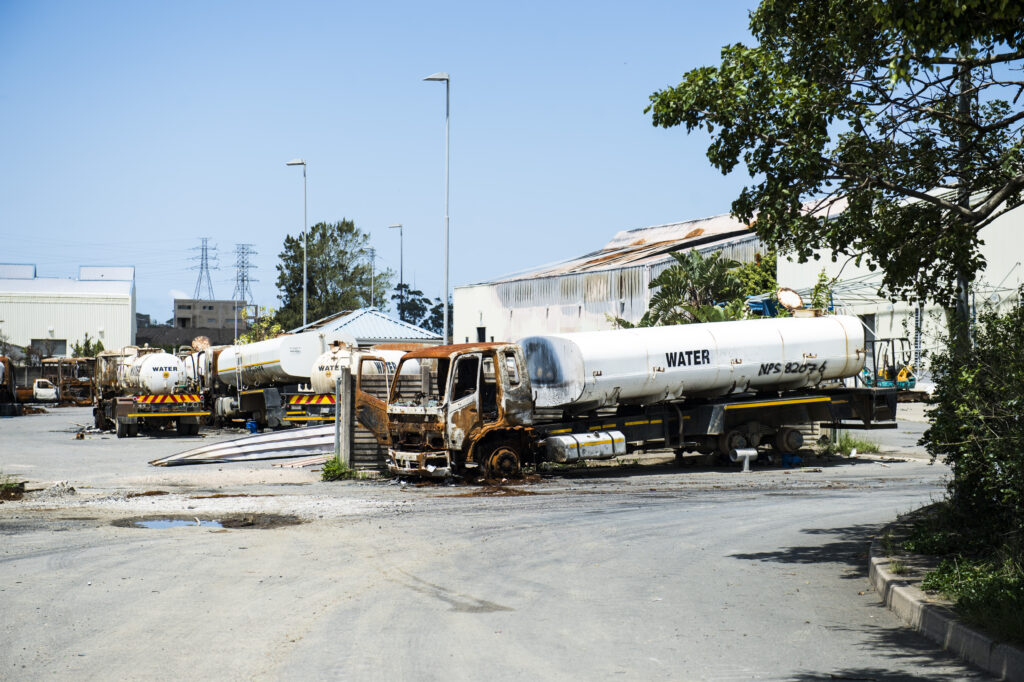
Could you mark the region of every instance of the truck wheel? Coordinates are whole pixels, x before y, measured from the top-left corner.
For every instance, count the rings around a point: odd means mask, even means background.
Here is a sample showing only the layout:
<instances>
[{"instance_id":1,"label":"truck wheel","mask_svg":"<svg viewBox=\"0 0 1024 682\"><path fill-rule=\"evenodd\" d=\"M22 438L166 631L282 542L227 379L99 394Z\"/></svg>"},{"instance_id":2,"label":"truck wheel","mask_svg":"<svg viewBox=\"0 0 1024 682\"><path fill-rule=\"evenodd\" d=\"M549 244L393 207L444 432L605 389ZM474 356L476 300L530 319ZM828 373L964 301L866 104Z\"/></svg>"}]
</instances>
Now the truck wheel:
<instances>
[{"instance_id":1,"label":"truck wheel","mask_svg":"<svg viewBox=\"0 0 1024 682\"><path fill-rule=\"evenodd\" d=\"M117 438L125 438L128 434L128 423L120 419L116 419L116 434Z\"/></svg>"},{"instance_id":2,"label":"truck wheel","mask_svg":"<svg viewBox=\"0 0 1024 682\"><path fill-rule=\"evenodd\" d=\"M520 456L514 445L502 443L493 448L484 461L485 478L514 477L520 474Z\"/></svg>"},{"instance_id":3,"label":"truck wheel","mask_svg":"<svg viewBox=\"0 0 1024 682\"><path fill-rule=\"evenodd\" d=\"M134 437L138 436L139 430L139 422L134 422L136 423L131 423L127 425L127 435L130 437Z\"/></svg>"},{"instance_id":4,"label":"truck wheel","mask_svg":"<svg viewBox=\"0 0 1024 682\"><path fill-rule=\"evenodd\" d=\"M792 428L784 428L777 432L773 440L773 448L780 454L795 454L803 445L804 440L802 434L799 430Z\"/></svg>"}]
</instances>

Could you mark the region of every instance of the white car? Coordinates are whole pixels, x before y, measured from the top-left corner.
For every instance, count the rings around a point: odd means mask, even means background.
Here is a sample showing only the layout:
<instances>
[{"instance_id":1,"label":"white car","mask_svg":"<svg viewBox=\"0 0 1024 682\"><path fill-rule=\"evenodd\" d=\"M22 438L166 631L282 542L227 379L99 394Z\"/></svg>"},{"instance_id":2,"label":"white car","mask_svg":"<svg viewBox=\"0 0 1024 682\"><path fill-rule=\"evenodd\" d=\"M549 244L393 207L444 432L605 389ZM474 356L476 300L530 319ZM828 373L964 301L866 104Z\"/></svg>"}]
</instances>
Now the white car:
<instances>
[{"instance_id":1,"label":"white car","mask_svg":"<svg viewBox=\"0 0 1024 682\"><path fill-rule=\"evenodd\" d=\"M33 400L36 402L56 402L58 399L58 391L56 386L48 380L40 378L35 380L33 386Z\"/></svg>"}]
</instances>

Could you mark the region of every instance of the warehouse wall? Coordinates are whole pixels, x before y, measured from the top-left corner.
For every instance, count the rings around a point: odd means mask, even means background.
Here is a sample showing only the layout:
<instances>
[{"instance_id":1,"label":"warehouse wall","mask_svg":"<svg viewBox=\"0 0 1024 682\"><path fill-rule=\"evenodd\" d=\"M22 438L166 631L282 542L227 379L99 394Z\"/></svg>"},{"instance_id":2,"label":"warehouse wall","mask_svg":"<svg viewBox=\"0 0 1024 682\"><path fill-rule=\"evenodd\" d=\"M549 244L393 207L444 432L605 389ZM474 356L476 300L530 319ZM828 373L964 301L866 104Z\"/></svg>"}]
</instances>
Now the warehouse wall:
<instances>
[{"instance_id":1,"label":"warehouse wall","mask_svg":"<svg viewBox=\"0 0 1024 682\"><path fill-rule=\"evenodd\" d=\"M55 344L60 341L66 342L65 354L70 354L73 343L82 341L87 331L91 338L101 340L107 349L134 344L136 332L135 321L135 296L133 287L130 295L84 295L64 293L31 294L27 293L0 293L0 327L7 336L10 343L25 347L34 339L49 340Z\"/></svg>"},{"instance_id":2,"label":"warehouse wall","mask_svg":"<svg viewBox=\"0 0 1024 682\"><path fill-rule=\"evenodd\" d=\"M608 319L617 317L632 322L638 321L648 309L650 298L654 292L648 288L649 282L676 261L667 256L653 263L598 271L571 273L556 276L515 279L511 281L456 287L453 296L454 313L453 342L458 343L478 341L481 330L485 341L512 341L528 335L612 329L614 324ZM763 247L754 235L750 235L722 244L716 244L697 249L704 255L721 250L723 257L743 262L750 262Z\"/></svg>"},{"instance_id":3,"label":"warehouse wall","mask_svg":"<svg viewBox=\"0 0 1024 682\"><path fill-rule=\"evenodd\" d=\"M918 364L927 377L928 355L943 349L947 326L943 309L935 304L926 304L918 311L918 305L901 302L891 302L876 293L882 277L880 272L872 272L865 266L858 267L846 257L840 257L833 264L831 251L819 250L820 260L800 264L780 258L778 265L778 284L804 292L812 289L823 269L829 279L836 278L834 299L838 311L859 316L869 325L873 324L876 337L907 336L914 342L919 336L921 357ZM977 311L987 306L1002 310L1019 304L1016 292L1024 281L1024 241L1020 238L1024 232L1024 206L1007 213L982 230L983 245L981 249L987 264L972 289L972 300Z\"/></svg>"}]
</instances>

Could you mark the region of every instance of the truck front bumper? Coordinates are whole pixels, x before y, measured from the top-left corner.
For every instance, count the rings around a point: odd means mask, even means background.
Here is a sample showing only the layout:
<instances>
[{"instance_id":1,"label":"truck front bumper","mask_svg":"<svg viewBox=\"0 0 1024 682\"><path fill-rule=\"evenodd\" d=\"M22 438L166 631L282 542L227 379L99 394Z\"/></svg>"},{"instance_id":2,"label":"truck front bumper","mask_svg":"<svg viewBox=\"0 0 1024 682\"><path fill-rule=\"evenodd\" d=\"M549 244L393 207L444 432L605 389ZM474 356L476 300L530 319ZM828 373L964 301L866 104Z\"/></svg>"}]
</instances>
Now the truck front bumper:
<instances>
[{"instance_id":1,"label":"truck front bumper","mask_svg":"<svg viewBox=\"0 0 1024 682\"><path fill-rule=\"evenodd\" d=\"M389 457L388 466L390 473L395 475L434 478L444 478L452 474L450 455L445 451L408 451L389 449L388 453Z\"/></svg>"}]
</instances>

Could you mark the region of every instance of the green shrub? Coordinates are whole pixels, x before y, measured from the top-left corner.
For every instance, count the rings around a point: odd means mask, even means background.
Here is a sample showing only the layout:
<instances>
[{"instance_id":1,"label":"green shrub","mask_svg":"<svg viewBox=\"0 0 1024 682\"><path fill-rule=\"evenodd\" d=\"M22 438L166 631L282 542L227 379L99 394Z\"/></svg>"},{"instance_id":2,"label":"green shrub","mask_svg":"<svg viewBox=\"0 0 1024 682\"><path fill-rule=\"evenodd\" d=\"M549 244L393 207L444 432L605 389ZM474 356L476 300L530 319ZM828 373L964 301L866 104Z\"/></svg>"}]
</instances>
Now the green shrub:
<instances>
[{"instance_id":1,"label":"green shrub","mask_svg":"<svg viewBox=\"0 0 1024 682\"><path fill-rule=\"evenodd\" d=\"M340 460L337 456L326 461L323 466L321 477L322 481L331 481L357 479L360 478L359 472L351 468Z\"/></svg>"},{"instance_id":2,"label":"green shrub","mask_svg":"<svg viewBox=\"0 0 1024 682\"><path fill-rule=\"evenodd\" d=\"M927 575L922 584L923 589L939 592L947 598L955 600L958 612L967 620L981 626L997 638L1024 645L1024 571L1019 563L1005 556L1001 562L960 558L944 560L935 571Z\"/></svg>"},{"instance_id":3,"label":"green shrub","mask_svg":"<svg viewBox=\"0 0 1024 682\"><path fill-rule=\"evenodd\" d=\"M851 435L846 431L842 431L835 442L831 442L826 445L822 451L822 454L831 455L841 454L847 457L854 449L859 453L876 453L880 452L879 445L875 442L855 437Z\"/></svg>"},{"instance_id":4,"label":"green shrub","mask_svg":"<svg viewBox=\"0 0 1024 682\"><path fill-rule=\"evenodd\" d=\"M932 424L921 439L933 458L940 458L951 467L953 475L948 487L954 518L963 534L976 536L982 544L1001 549L1020 562L1024 543L1024 342L1024 308L1018 307L1002 315L990 311L982 313L976 330L974 346L959 354L948 352L934 357L931 366L936 379L936 389L930 401Z\"/></svg>"}]
</instances>

